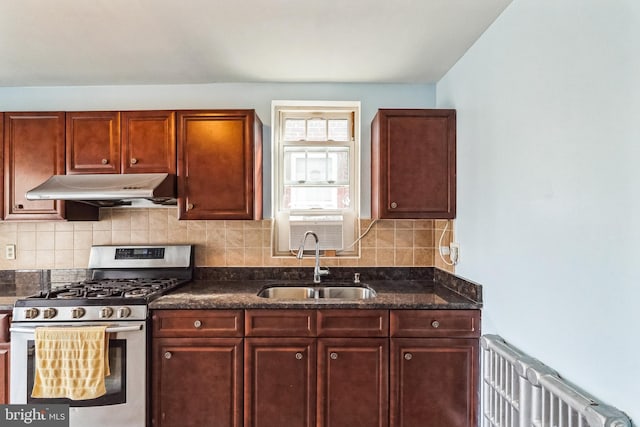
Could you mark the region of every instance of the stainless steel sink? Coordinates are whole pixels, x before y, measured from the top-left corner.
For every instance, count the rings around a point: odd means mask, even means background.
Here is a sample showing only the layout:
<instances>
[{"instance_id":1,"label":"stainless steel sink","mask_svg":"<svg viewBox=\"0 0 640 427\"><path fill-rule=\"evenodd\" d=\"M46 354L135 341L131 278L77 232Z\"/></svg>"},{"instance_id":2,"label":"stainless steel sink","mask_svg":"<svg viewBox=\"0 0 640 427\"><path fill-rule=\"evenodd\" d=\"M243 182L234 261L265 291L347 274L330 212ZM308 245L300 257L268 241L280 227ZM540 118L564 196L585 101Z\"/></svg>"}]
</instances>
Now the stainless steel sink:
<instances>
[{"instance_id":1,"label":"stainless steel sink","mask_svg":"<svg viewBox=\"0 0 640 427\"><path fill-rule=\"evenodd\" d=\"M316 290L310 287L286 286L273 286L262 289L258 294L259 297L268 298L295 299L311 299L315 298Z\"/></svg>"},{"instance_id":2,"label":"stainless steel sink","mask_svg":"<svg viewBox=\"0 0 640 427\"><path fill-rule=\"evenodd\" d=\"M366 286L319 286L317 287L303 286L270 285L259 291L257 295L259 297L271 299L292 299L297 300L320 299L342 299L346 300L355 299L368 299L376 297L376 292L372 289Z\"/></svg>"},{"instance_id":3,"label":"stainless steel sink","mask_svg":"<svg viewBox=\"0 0 640 427\"><path fill-rule=\"evenodd\" d=\"M328 286L326 287L321 287L317 289L318 293L318 298L329 299L367 299L375 297L376 293L371 288L365 287L354 286L338 287Z\"/></svg>"}]
</instances>

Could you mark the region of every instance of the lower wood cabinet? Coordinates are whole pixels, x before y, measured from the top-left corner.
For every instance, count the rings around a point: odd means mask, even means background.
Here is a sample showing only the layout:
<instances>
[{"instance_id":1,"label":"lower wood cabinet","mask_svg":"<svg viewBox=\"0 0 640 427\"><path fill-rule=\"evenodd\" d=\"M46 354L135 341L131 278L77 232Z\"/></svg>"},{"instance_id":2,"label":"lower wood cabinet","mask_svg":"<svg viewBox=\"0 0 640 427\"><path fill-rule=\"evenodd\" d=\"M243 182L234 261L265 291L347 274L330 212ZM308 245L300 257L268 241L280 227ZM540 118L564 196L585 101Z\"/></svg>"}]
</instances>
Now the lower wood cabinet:
<instances>
[{"instance_id":1,"label":"lower wood cabinet","mask_svg":"<svg viewBox=\"0 0 640 427\"><path fill-rule=\"evenodd\" d=\"M154 364L157 368L154 384L155 408L154 425L166 427L198 427L211 425L240 427L242 424L240 406L242 399L242 338L224 339L214 339L160 338L154 345Z\"/></svg>"},{"instance_id":2,"label":"lower wood cabinet","mask_svg":"<svg viewBox=\"0 0 640 427\"><path fill-rule=\"evenodd\" d=\"M390 371L391 390L390 399L390 427L454 426L459 427L473 427L477 425L479 358L480 310L391 310L390 315L391 356Z\"/></svg>"},{"instance_id":3,"label":"lower wood cabinet","mask_svg":"<svg viewBox=\"0 0 640 427\"><path fill-rule=\"evenodd\" d=\"M319 338L318 343L318 380L317 425L329 427L380 427L388 425L388 338Z\"/></svg>"},{"instance_id":4,"label":"lower wood cabinet","mask_svg":"<svg viewBox=\"0 0 640 427\"><path fill-rule=\"evenodd\" d=\"M247 338L245 345L245 389L244 414L245 426L262 427L278 427L289 426L310 427L315 426L316 372L316 344L314 338Z\"/></svg>"},{"instance_id":5,"label":"lower wood cabinet","mask_svg":"<svg viewBox=\"0 0 640 427\"><path fill-rule=\"evenodd\" d=\"M156 311L153 316L152 363L152 425L166 427L196 427L209 426L242 427L242 422L243 325L242 311L184 310Z\"/></svg>"},{"instance_id":6,"label":"lower wood cabinet","mask_svg":"<svg viewBox=\"0 0 640 427\"><path fill-rule=\"evenodd\" d=\"M297 427L472 427L477 425L478 347L480 312L476 310L337 310L159 310L153 314L153 380L152 397L154 426Z\"/></svg>"},{"instance_id":7,"label":"lower wood cabinet","mask_svg":"<svg viewBox=\"0 0 640 427\"><path fill-rule=\"evenodd\" d=\"M9 379L10 378L9 371L10 339L9 327L11 318L11 312L6 312L0 311L0 404L9 404L9 392L10 388Z\"/></svg>"}]
</instances>

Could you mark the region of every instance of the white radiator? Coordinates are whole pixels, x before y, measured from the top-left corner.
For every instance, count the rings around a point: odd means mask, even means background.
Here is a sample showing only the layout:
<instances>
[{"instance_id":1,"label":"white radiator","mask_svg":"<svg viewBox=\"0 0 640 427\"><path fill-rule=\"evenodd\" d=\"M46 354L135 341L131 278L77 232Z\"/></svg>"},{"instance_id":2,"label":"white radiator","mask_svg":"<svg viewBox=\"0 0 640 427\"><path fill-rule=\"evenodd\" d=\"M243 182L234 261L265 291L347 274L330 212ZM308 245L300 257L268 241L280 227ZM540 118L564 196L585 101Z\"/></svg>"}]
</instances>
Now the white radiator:
<instances>
[{"instance_id":1,"label":"white radiator","mask_svg":"<svg viewBox=\"0 0 640 427\"><path fill-rule=\"evenodd\" d=\"M559 374L539 361L525 354L510 345L497 335L486 335L481 338L482 354L482 427L631 427L631 421L624 413L615 408L600 402L579 388L561 378Z\"/></svg>"}]
</instances>

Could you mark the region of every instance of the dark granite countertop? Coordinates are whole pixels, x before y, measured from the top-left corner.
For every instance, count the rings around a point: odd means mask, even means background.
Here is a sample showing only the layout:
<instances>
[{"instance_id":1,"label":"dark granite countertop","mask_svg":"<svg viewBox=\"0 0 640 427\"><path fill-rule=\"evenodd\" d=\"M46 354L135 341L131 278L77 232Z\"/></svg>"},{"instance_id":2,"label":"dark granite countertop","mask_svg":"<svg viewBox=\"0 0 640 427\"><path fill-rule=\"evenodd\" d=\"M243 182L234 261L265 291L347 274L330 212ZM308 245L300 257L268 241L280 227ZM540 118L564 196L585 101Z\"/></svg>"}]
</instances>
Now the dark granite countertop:
<instances>
[{"instance_id":1,"label":"dark granite countertop","mask_svg":"<svg viewBox=\"0 0 640 427\"><path fill-rule=\"evenodd\" d=\"M314 285L308 278L311 269L303 268L305 278L297 277L299 273L292 269L250 269L244 271L229 269L214 269L198 272L195 280L151 302L150 309L266 309L325 308L348 309L358 308L377 309L478 309L482 307L482 297L481 286L443 271L432 268L404 268L393 269L367 268L331 269L333 280L325 280L321 285L330 285L338 280L340 285L349 284L345 277L353 277L353 272L360 272L362 280L361 285L367 285L376 291L377 296L370 299L357 300L325 299L298 300L292 299L270 299L258 297L257 294L263 287L273 285ZM274 279L276 275L284 280Z\"/></svg>"}]
</instances>

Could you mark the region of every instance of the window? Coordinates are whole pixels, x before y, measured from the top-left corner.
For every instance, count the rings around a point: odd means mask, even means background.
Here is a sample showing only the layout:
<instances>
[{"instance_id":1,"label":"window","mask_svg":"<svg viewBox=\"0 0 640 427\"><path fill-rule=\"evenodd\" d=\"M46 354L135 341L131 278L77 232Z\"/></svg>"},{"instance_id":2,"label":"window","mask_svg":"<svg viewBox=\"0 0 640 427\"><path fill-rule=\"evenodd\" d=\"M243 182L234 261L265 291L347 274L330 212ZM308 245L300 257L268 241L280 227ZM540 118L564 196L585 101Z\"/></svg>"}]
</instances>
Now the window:
<instances>
[{"instance_id":1,"label":"window","mask_svg":"<svg viewBox=\"0 0 640 427\"><path fill-rule=\"evenodd\" d=\"M338 255L356 255L359 248L354 243L356 236L359 208L359 114L360 102L320 102L273 101L273 167L274 255L289 255L291 250L298 248L302 235L310 229L318 234L321 249L336 250Z\"/></svg>"}]
</instances>

